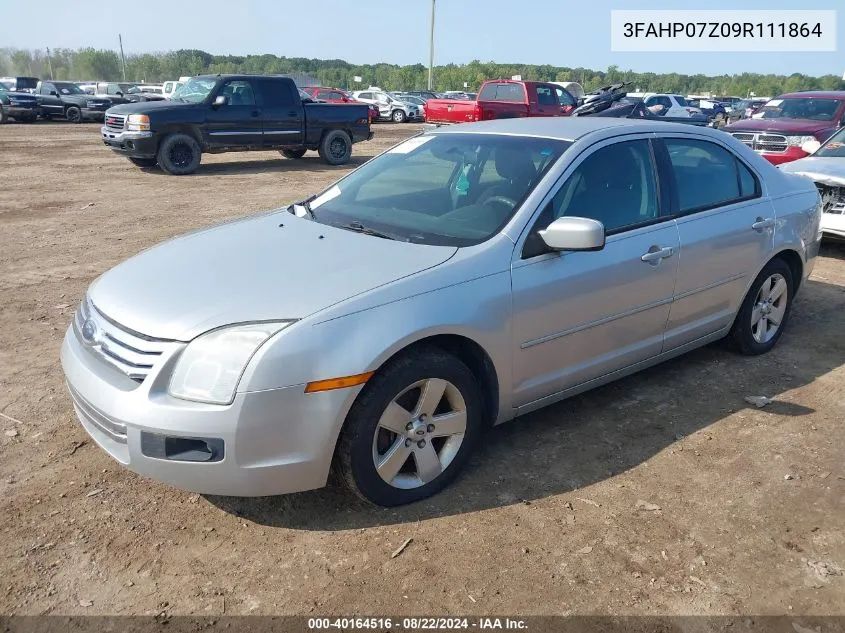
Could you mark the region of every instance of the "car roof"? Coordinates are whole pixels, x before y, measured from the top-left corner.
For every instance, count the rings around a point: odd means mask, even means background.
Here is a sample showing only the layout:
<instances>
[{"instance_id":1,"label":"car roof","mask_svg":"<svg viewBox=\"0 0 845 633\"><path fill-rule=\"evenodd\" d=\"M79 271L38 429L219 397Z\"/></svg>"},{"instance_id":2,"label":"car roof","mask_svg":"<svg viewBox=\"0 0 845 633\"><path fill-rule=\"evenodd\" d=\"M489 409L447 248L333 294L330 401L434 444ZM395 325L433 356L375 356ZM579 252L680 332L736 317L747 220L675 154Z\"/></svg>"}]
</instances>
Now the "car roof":
<instances>
[{"instance_id":1,"label":"car roof","mask_svg":"<svg viewBox=\"0 0 845 633\"><path fill-rule=\"evenodd\" d=\"M810 98L814 97L818 98L837 99L845 99L845 91L800 91L802 92L797 92L782 94L776 98Z\"/></svg>"},{"instance_id":2,"label":"car roof","mask_svg":"<svg viewBox=\"0 0 845 633\"><path fill-rule=\"evenodd\" d=\"M573 141L594 133L609 132L603 136L612 136L629 133L668 132L700 132L717 134L713 129L680 123L674 123L663 121L646 121L634 119L599 117L537 117L504 119L444 126L431 130L435 134L465 133L539 137Z\"/></svg>"}]
</instances>

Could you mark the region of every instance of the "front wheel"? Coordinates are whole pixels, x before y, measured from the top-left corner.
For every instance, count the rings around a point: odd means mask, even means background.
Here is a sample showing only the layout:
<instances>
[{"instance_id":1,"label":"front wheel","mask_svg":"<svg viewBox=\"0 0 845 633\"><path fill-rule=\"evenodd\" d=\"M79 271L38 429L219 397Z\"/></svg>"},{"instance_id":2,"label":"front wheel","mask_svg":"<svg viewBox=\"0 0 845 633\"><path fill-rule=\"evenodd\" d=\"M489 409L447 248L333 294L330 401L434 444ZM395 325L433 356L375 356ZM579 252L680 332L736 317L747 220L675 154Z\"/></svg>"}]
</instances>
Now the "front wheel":
<instances>
[{"instance_id":1,"label":"front wheel","mask_svg":"<svg viewBox=\"0 0 845 633\"><path fill-rule=\"evenodd\" d=\"M318 150L320 157L327 163L331 165L339 165L347 163L351 157L352 143L348 134L341 130L332 130L324 136Z\"/></svg>"},{"instance_id":2,"label":"front wheel","mask_svg":"<svg viewBox=\"0 0 845 633\"><path fill-rule=\"evenodd\" d=\"M157 154L157 161L162 170L171 175L186 175L196 170L200 163L201 157L201 149L195 138L183 133L176 133L168 136L161 142Z\"/></svg>"},{"instance_id":3,"label":"front wheel","mask_svg":"<svg viewBox=\"0 0 845 633\"><path fill-rule=\"evenodd\" d=\"M392 114L392 120L396 123L404 123L407 117L404 111L400 110L394 110Z\"/></svg>"},{"instance_id":4,"label":"front wheel","mask_svg":"<svg viewBox=\"0 0 845 633\"><path fill-rule=\"evenodd\" d=\"M128 156L128 160L133 164L139 167L147 168L150 167L154 167L157 163L156 158L129 157Z\"/></svg>"},{"instance_id":5,"label":"front wheel","mask_svg":"<svg viewBox=\"0 0 845 633\"><path fill-rule=\"evenodd\" d=\"M396 506L424 499L440 491L452 481L466 462L481 432L483 424L483 407L480 389L475 377L465 364L455 357L437 348L415 350L389 363L369 381L350 410L338 444L337 465L347 485L361 498L382 506Z\"/></svg>"},{"instance_id":6,"label":"front wheel","mask_svg":"<svg viewBox=\"0 0 845 633\"><path fill-rule=\"evenodd\" d=\"M781 337L790 313L792 299L794 295L794 283L791 269L782 259L777 258L768 263L754 281L740 308L731 332L732 339L740 352L746 355L758 355L770 351Z\"/></svg>"},{"instance_id":7,"label":"front wheel","mask_svg":"<svg viewBox=\"0 0 845 633\"><path fill-rule=\"evenodd\" d=\"M69 122L76 123L82 123L82 113L79 107L73 106L69 106L66 111L66 118Z\"/></svg>"},{"instance_id":8,"label":"front wheel","mask_svg":"<svg viewBox=\"0 0 845 633\"><path fill-rule=\"evenodd\" d=\"M289 159L300 159L306 154L306 149L302 148L298 149L286 149L279 151L283 156Z\"/></svg>"}]
</instances>

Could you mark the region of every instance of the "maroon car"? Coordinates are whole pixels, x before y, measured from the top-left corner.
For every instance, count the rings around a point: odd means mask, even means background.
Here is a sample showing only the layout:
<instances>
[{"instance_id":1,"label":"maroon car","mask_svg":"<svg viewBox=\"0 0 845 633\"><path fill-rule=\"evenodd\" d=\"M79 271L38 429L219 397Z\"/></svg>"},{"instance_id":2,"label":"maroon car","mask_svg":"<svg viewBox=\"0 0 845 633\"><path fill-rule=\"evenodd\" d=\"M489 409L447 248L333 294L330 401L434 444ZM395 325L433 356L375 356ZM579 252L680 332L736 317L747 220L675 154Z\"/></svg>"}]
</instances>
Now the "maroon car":
<instances>
[{"instance_id":1,"label":"maroon car","mask_svg":"<svg viewBox=\"0 0 845 633\"><path fill-rule=\"evenodd\" d=\"M364 102L358 101L342 90L334 88L320 87L305 87L301 89L313 98L313 99L330 103L346 103L363 104ZM371 124L379 118L379 112L377 106L368 103L369 107L369 119Z\"/></svg>"}]
</instances>

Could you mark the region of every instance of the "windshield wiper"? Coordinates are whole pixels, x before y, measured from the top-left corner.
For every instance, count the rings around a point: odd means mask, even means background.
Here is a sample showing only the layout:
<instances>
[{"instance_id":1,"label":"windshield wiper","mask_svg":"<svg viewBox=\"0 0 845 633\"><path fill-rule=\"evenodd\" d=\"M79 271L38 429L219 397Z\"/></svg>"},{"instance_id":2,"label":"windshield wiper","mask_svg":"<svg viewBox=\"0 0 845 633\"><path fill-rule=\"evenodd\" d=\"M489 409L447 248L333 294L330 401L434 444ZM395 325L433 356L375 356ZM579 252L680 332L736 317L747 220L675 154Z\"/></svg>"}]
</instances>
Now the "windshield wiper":
<instances>
[{"instance_id":1,"label":"windshield wiper","mask_svg":"<svg viewBox=\"0 0 845 633\"><path fill-rule=\"evenodd\" d=\"M399 238L395 236L366 226L356 221L354 221L347 224L341 224L335 225L341 228L363 234L390 240L398 240Z\"/></svg>"}]
</instances>

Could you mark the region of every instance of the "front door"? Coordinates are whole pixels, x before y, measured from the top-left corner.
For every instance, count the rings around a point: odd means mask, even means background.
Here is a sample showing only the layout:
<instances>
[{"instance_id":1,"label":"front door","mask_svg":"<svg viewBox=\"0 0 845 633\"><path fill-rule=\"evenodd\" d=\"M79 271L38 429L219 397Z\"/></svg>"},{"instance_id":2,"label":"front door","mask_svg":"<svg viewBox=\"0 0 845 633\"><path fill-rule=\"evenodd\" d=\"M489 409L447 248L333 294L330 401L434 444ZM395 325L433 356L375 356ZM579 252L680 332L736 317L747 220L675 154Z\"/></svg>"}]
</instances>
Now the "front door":
<instances>
[{"instance_id":1,"label":"front door","mask_svg":"<svg viewBox=\"0 0 845 633\"><path fill-rule=\"evenodd\" d=\"M263 133L263 141L264 147L269 148L301 145L304 141L304 107L298 95L294 93L292 84L288 81L276 79L259 79L258 84L262 103Z\"/></svg>"},{"instance_id":2,"label":"front door","mask_svg":"<svg viewBox=\"0 0 845 633\"><path fill-rule=\"evenodd\" d=\"M665 349L670 350L729 327L753 278L771 256L774 244L775 216L772 202L763 195L759 179L747 165L726 147L715 142L692 136L667 138L656 143L656 148L665 156L675 183L673 200L680 238L680 263L674 302L667 327Z\"/></svg>"},{"instance_id":3,"label":"front door","mask_svg":"<svg viewBox=\"0 0 845 633\"><path fill-rule=\"evenodd\" d=\"M672 300L678 263L677 253L679 242L677 227L660 204L659 186L650 140L642 139L606 143L586 156L568 176L533 225L511 267L514 317L514 400L516 407L527 407L532 403L658 355L662 350L664 331ZM563 215L587 217L603 222L607 233L605 248L592 252L548 253L537 232Z\"/></svg>"},{"instance_id":4,"label":"front door","mask_svg":"<svg viewBox=\"0 0 845 633\"><path fill-rule=\"evenodd\" d=\"M39 87L37 94L37 100L39 105L47 115L64 115L64 105L61 99L58 95L57 87L53 83L47 82L42 82Z\"/></svg>"},{"instance_id":5,"label":"front door","mask_svg":"<svg viewBox=\"0 0 845 633\"><path fill-rule=\"evenodd\" d=\"M262 146L262 114L256 100L254 88L250 80L228 80L219 88L213 98L223 95L227 101L221 105L211 105L207 116L206 141L209 147L219 149L231 146L257 148Z\"/></svg>"}]
</instances>

